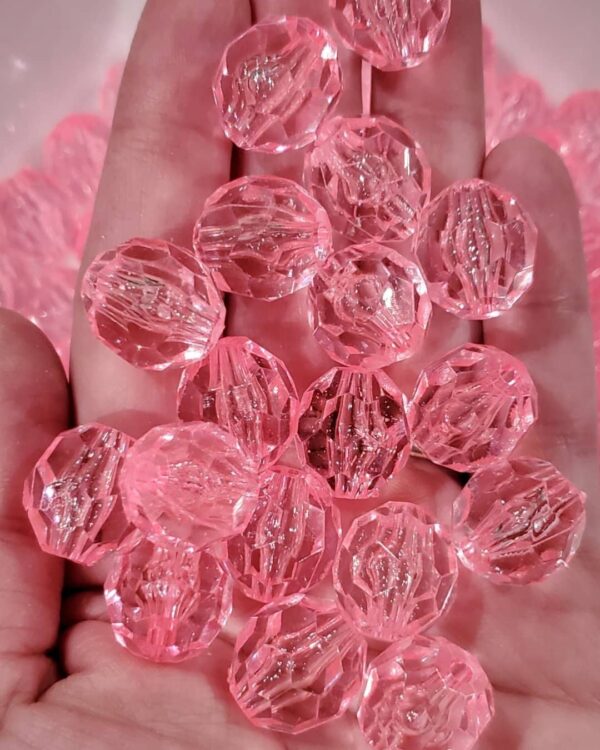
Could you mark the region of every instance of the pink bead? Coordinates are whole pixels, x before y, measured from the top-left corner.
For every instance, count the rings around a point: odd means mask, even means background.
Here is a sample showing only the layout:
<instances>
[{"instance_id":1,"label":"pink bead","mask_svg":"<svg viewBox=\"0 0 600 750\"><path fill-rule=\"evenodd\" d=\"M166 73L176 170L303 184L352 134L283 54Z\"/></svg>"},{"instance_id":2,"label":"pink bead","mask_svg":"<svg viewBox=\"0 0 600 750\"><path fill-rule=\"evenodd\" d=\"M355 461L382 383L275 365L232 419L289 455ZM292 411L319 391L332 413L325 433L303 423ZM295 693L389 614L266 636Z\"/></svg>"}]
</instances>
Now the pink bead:
<instances>
[{"instance_id":1,"label":"pink bead","mask_svg":"<svg viewBox=\"0 0 600 750\"><path fill-rule=\"evenodd\" d=\"M414 442L430 461L458 471L471 472L499 461L507 457L537 418L537 390L524 365L514 357L492 346L469 344L454 350L425 369L419 377L408 412L408 418Z\"/></svg>"},{"instance_id":2,"label":"pink bead","mask_svg":"<svg viewBox=\"0 0 600 750\"><path fill-rule=\"evenodd\" d=\"M553 116L552 107L548 101L541 85L535 80L516 72L498 79L492 95L494 99L494 106L487 119L486 124L487 146L490 151L501 142L518 135L530 135L534 136L547 127Z\"/></svg>"},{"instance_id":3,"label":"pink bead","mask_svg":"<svg viewBox=\"0 0 600 750\"><path fill-rule=\"evenodd\" d=\"M406 238L414 233L421 210L429 199L431 187L431 171L423 150L410 135L391 119L379 116L349 118L337 117L327 121L320 130L314 148L305 156L304 181L314 196L327 211L334 229L355 242L370 240L393 241Z\"/></svg>"},{"instance_id":4,"label":"pink bead","mask_svg":"<svg viewBox=\"0 0 600 750\"><path fill-rule=\"evenodd\" d=\"M210 645L225 625L232 608L232 590L231 579L213 551L205 550L199 551L187 545L164 542L157 544L139 537L134 546L125 547L116 557L105 584L105 595L108 613L117 642L136 655L157 662L176 662L195 656Z\"/></svg>"},{"instance_id":5,"label":"pink bead","mask_svg":"<svg viewBox=\"0 0 600 750\"><path fill-rule=\"evenodd\" d=\"M411 356L420 349L429 323L432 308L424 278L418 264L399 253L375 242L337 250L316 276L311 287L309 312L315 337L333 359L343 364L360 365L369 369L382 368Z\"/></svg>"},{"instance_id":6,"label":"pink bead","mask_svg":"<svg viewBox=\"0 0 600 750\"><path fill-rule=\"evenodd\" d=\"M428 283L432 300L446 310L462 318L478 320L495 317L510 309L530 287L533 280L533 268L537 244L537 228L513 195L483 180L475 179L453 184L437 196L423 211L416 243L416 251Z\"/></svg>"},{"instance_id":7,"label":"pink bead","mask_svg":"<svg viewBox=\"0 0 600 750\"><path fill-rule=\"evenodd\" d=\"M306 146L314 139L317 128L335 106L341 91L341 71L338 63L336 47L329 33L309 19L289 16L264 21L253 26L228 45L224 53L215 78L213 92L225 134L240 148L277 153Z\"/></svg>"},{"instance_id":8,"label":"pink bead","mask_svg":"<svg viewBox=\"0 0 600 750\"><path fill-rule=\"evenodd\" d=\"M352 625L364 635L382 641L393 641L413 636L428 627L446 612L450 604L457 576L457 563L455 553L435 521L420 508L409 503L391 502L357 518L346 533L334 563L333 577L339 603Z\"/></svg>"},{"instance_id":9,"label":"pink bead","mask_svg":"<svg viewBox=\"0 0 600 750\"><path fill-rule=\"evenodd\" d=\"M453 506L454 539L461 560L468 568L496 583L525 584L540 581L567 565L579 547L585 524L585 494L579 490L551 464L541 459L520 457L508 460L477 472L469 481Z\"/></svg>"},{"instance_id":10,"label":"pink bead","mask_svg":"<svg viewBox=\"0 0 600 750\"><path fill-rule=\"evenodd\" d=\"M249 597L265 602L307 590L319 583L330 571L341 533L339 512L331 505L331 492L326 482L312 472L279 466L262 474L258 506L244 532L228 541L228 554L230 569L242 589Z\"/></svg>"},{"instance_id":11,"label":"pink bead","mask_svg":"<svg viewBox=\"0 0 600 750\"><path fill-rule=\"evenodd\" d=\"M183 425L165 425L154 428L139 439L130 451L124 466L121 482L124 493L124 508L131 522L143 532L159 540L165 538L173 542L182 541L203 547L241 532L252 516L258 500L258 482L256 465L240 448L233 437L212 423L195 422Z\"/></svg>"},{"instance_id":12,"label":"pink bead","mask_svg":"<svg viewBox=\"0 0 600 750\"><path fill-rule=\"evenodd\" d=\"M450 15L451 0L412 0L406 3L395 0L329 0L335 25L345 45L356 52L375 67L387 71L396 71L419 65L444 36Z\"/></svg>"},{"instance_id":13,"label":"pink bead","mask_svg":"<svg viewBox=\"0 0 600 750\"><path fill-rule=\"evenodd\" d=\"M194 231L194 247L200 258L211 269L216 284L221 290L255 298L271 300L281 298L307 286L323 261L331 250L332 238L329 220L323 208L298 185L290 180L271 176L247 176L224 185L208 198Z\"/></svg>"},{"instance_id":14,"label":"pink bead","mask_svg":"<svg viewBox=\"0 0 600 750\"><path fill-rule=\"evenodd\" d=\"M248 338L242 337L221 338L206 359L184 371L179 386L177 401L177 412L180 419L186 422L195 421L213 422L232 434L239 442L242 448L260 465L274 463L281 454L291 438L291 424L295 419L298 407L298 399L295 386L283 362Z\"/></svg>"},{"instance_id":15,"label":"pink bead","mask_svg":"<svg viewBox=\"0 0 600 750\"><path fill-rule=\"evenodd\" d=\"M568 166L582 204L600 208L600 91L583 91L570 96L558 109L556 115L556 126L561 137L560 152Z\"/></svg>"},{"instance_id":16,"label":"pink bead","mask_svg":"<svg viewBox=\"0 0 600 750\"><path fill-rule=\"evenodd\" d=\"M48 136L44 143L44 167L68 197L70 211L79 218L85 217L92 210L105 157L110 129L106 122L99 116L90 114L76 114L63 119Z\"/></svg>"},{"instance_id":17,"label":"pink bead","mask_svg":"<svg viewBox=\"0 0 600 750\"><path fill-rule=\"evenodd\" d=\"M189 251L162 240L137 238L97 256L84 274L81 293L88 319L95 335L107 346L128 362L137 367L158 370L189 364L204 358L220 337L224 327L225 310L221 297L204 268Z\"/></svg>"},{"instance_id":18,"label":"pink bead","mask_svg":"<svg viewBox=\"0 0 600 750\"><path fill-rule=\"evenodd\" d=\"M248 621L238 637L229 674L230 691L247 718L258 727L294 734L316 727L342 715L360 692L363 682L366 652L365 642L357 636L336 610L314 600L297 595L266 606Z\"/></svg>"},{"instance_id":19,"label":"pink bead","mask_svg":"<svg viewBox=\"0 0 600 750\"><path fill-rule=\"evenodd\" d=\"M396 471L400 470L407 462L410 449L408 428L405 411L405 397L390 378L382 372L371 372L357 368L339 368L331 369L308 388L301 400L298 433L308 465L326 479L337 497L362 498L376 495L384 482Z\"/></svg>"},{"instance_id":20,"label":"pink bead","mask_svg":"<svg viewBox=\"0 0 600 750\"><path fill-rule=\"evenodd\" d=\"M39 460L24 486L23 503L42 551L86 565L92 565L114 550L126 531L126 523L121 510L121 499L118 482L125 455L132 442L129 437L115 429L97 424L88 424L62 433L53 441Z\"/></svg>"},{"instance_id":21,"label":"pink bead","mask_svg":"<svg viewBox=\"0 0 600 750\"><path fill-rule=\"evenodd\" d=\"M489 681L476 657L443 638L419 636L411 643L392 645L372 662L367 673L366 689L358 712L358 722L364 736L374 750L472 750L494 715L493 691Z\"/></svg>"}]
</instances>

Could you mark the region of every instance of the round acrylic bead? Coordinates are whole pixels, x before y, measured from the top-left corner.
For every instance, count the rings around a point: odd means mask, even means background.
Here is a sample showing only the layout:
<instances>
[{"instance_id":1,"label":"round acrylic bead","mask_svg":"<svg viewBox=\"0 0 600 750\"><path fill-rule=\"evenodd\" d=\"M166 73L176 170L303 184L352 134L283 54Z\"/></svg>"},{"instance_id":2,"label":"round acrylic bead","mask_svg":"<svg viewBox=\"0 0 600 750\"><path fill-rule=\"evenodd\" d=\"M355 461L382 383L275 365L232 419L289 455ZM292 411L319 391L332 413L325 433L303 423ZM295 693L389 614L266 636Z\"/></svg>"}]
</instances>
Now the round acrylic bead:
<instances>
[{"instance_id":1,"label":"round acrylic bead","mask_svg":"<svg viewBox=\"0 0 600 750\"><path fill-rule=\"evenodd\" d=\"M92 330L103 343L135 367L158 370L184 365L202 359L216 343L224 328L225 309L220 295L204 268L190 251L161 240L133 239L117 248L98 255L87 270L82 283L82 298Z\"/></svg>"},{"instance_id":2,"label":"round acrylic bead","mask_svg":"<svg viewBox=\"0 0 600 750\"><path fill-rule=\"evenodd\" d=\"M129 452L123 468L121 483L124 493L125 512L136 527L156 540L182 541L203 547L239 533L248 522L254 511L258 497L257 464L240 448L235 438L212 423L195 422L181 425L166 425L154 428L140 438Z\"/></svg>"},{"instance_id":3,"label":"round acrylic bead","mask_svg":"<svg viewBox=\"0 0 600 750\"><path fill-rule=\"evenodd\" d=\"M288 16L264 21L253 26L227 46L217 72L213 89L218 112L226 135L240 148L276 153L305 146L312 141L320 124L333 109L341 92L341 72L337 58L337 49L330 35L322 28L309 19Z\"/></svg>"},{"instance_id":4,"label":"round acrylic bead","mask_svg":"<svg viewBox=\"0 0 600 750\"><path fill-rule=\"evenodd\" d=\"M363 683L366 654L365 643L335 609L299 595L295 595L265 607L249 620L238 637L229 674L230 691L247 718L258 727L293 734L303 732L332 720L343 714L360 692Z\"/></svg>"},{"instance_id":5,"label":"round acrylic bead","mask_svg":"<svg viewBox=\"0 0 600 750\"><path fill-rule=\"evenodd\" d=\"M443 638L418 636L414 641L391 646L372 661L368 669L365 692L358 711L358 722L364 736L373 750L472 750L494 714L493 692L489 680L475 656Z\"/></svg>"},{"instance_id":6,"label":"round acrylic bead","mask_svg":"<svg viewBox=\"0 0 600 750\"><path fill-rule=\"evenodd\" d=\"M135 544L121 550L114 560L105 584L105 596L108 614L116 640L135 655L157 662L176 662L196 655L210 645L226 623L232 608L232 581L214 551L204 550L200 551L188 545L163 542L156 544L140 537Z\"/></svg>"},{"instance_id":7,"label":"round acrylic bead","mask_svg":"<svg viewBox=\"0 0 600 750\"><path fill-rule=\"evenodd\" d=\"M418 265L400 253L375 243L369 243L339 250L330 256L325 266L318 272L310 288L310 314L315 337L333 359L346 365L360 365L369 369L381 368L411 356L420 348L430 319L431 306L424 278Z\"/></svg>"},{"instance_id":8,"label":"round acrylic bead","mask_svg":"<svg viewBox=\"0 0 600 750\"><path fill-rule=\"evenodd\" d=\"M277 460L291 438L291 423L295 420L298 404L296 388L286 367L279 359L246 337L226 337L221 339L205 360L184 371L179 386L177 401L178 417L185 422L198 421L213 422L236 437L243 449L262 466Z\"/></svg>"},{"instance_id":9,"label":"round acrylic bead","mask_svg":"<svg viewBox=\"0 0 600 750\"><path fill-rule=\"evenodd\" d=\"M453 184L440 193L423 211L416 240L415 250L424 272L432 300L446 310L462 318L478 320L496 317L511 308L531 286L537 242L537 228L513 195L483 180L474 179Z\"/></svg>"},{"instance_id":10,"label":"round acrylic bead","mask_svg":"<svg viewBox=\"0 0 600 750\"><path fill-rule=\"evenodd\" d=\"M452 351L444 357L425 368L418 379L408 412L408 418L415 445L430 461L458 471L471 472L499 461L507 457L537 418L537 390L524 365L514 357L494 347L475 344L468 344Z\"/></svg>"},{"instance_id":11,"label":"round acrylic bead","mask_svg":"<svg viewBox=\"0 0 600 750\"><path fill-rule=\"evenodd\" d=\"M258 505L244 532L228 541L228 556L230 569L238 583L247 595L260 601L269 602L280 597L306 591L321 581L330 571L341 533L339 513L331 504L332 497L328 484L314 473L281 466L262 474Z\"/></svg>"},{"instance_id":12,"label":"round acrylic bead","mask_svg":"<svg viewBox=\"0 0 600 750\"><path fill-rule=\"evenodd\" d=\"M313 149L305 155L304 180L307 187L327 211L334 229L355 242L374 240L388 241L403 240L415 232L420 212L430 196L431 171L423 151L412 137L389 118L380 116L365 116L353 118L335 117L322 126Z\"/></svg>"},{"instance_id":13,"label":"round acrylic bead","mask_svg":"<svg viewBox=\"0 0 600 750\"><path fill-rule=\"evenodd\" d=\"M496 583L525 584L539 581L567 565L579 547L585 524L585 494L579 490L551 464L541 459L520 457L508 460L477 472L469 481L456 501L453 510L453 535L460 559L468 568Z\"/></svg>"},{"instance_id":14,"label":"round acrylic bead","mask_svg":"<svg viewBox=\"0 0 600 750\"><path fill-rule=\"evenodd\" d=\"M48 553L85 565L92 565L114 550L126 531L127 525L122 512L118 482L125 455L132 442L131 438L115 429L99 424L88 424L61 433L51 444L39 460L25 484L23 499L25 508L41 549Z\"/></svg>"},{"instance_id":15,"label":"round acrylic bead","mask_svg":"<svg viewBox=\"0 0 600 750\"><path fill-rule=\"evenodd\" d=\"M332 368L309 387L301 400L298 433L307 464L325 478L337 497L364 498L377 494L381 486L393 473L405 465L410 452L410 442L403 394L389 377L382 372L373 372L358 368Z\"/></svg>"},{"instance_id":16,"label":"round acrylic bead","mask_svg":"<svg viewBox=\"0 0 600 750\"><path fill-rule=\"evenodd\" d=\"M216 284L221 290L255 298L271 300L281 298L307 286L331 249L332 240L330 223L325 210L297 184L289 180L271 176L247 176L226 184L208 198L194 231L194 247L198 255L211 270Z\"/></svg>"},{"instance_id":17,"label":"round acrylic bead","mask_svg":"<svg viewBox=\"0 0 600 750\"><path fill-rule=\"evenodd\" d=\"M454 551L432 518L417 506L407 503L391 502L357 518L344 537L334 564L333 572L334 584L340 606L350 621L363 635L383 641L393 641L414 636L437 620L449 607L457 575L457 563Z\"/></svg>"},{"instance_id":18,"label":"round acrylic bead","mask_svg":"<svg viewBox=\"0 0 600 750\"><path fill-rule=\"evenodd\" d=\"M329 0L336 27L345 45L356 52L375 67L385 71L396 71L419 65L444 36L450 15L451 0L412 0L406 3L395 0Z\"/></svg>"}]
</instances>

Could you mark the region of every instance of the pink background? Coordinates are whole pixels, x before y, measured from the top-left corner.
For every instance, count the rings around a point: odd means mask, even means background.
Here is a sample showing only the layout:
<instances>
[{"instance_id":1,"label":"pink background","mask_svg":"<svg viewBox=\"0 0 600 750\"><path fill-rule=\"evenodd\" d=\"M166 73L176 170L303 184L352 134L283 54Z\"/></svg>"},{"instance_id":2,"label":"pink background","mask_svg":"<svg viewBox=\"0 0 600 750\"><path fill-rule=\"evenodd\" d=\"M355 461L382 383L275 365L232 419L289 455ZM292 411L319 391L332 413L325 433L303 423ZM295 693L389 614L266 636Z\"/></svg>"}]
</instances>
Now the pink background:
<instances>
[{"instance_id":1,"label":"pink background","mask_svg":"<svg viewBox=\"0 0 600 750\"><path fill-rule=\"evenodd\" d=\"M25 163L35 163L40 140L62 116L77 110L95 110L98 89L109 65L125 57L144 0L0 0L0 177L10 174ZM600 59L598 40L600 33L600 0L483 0L484 19L494 32L499 46L507 58L522 71L540 80L553 100L558 102L572 91L583 88L600 88Z\"/></svg>"}]
</instances>

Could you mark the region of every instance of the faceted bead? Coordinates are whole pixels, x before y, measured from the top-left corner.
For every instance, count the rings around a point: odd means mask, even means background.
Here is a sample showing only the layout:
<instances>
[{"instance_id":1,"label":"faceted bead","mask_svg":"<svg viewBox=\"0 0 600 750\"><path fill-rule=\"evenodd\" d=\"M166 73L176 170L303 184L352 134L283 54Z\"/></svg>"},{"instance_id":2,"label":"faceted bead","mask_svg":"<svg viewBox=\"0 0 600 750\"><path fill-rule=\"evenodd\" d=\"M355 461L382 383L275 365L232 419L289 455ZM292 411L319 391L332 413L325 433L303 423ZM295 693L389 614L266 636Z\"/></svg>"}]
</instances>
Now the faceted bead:
<instances>
[{"instance_id":1,"label":"faceted bead","mask_svg":"<svg viewBox=\"0 0 600 750\"><path fill-rule=\"evenodd\" d=\"M360 692L363 682L366 653L365 643L335 609L300 595L296 595L266 606L250 619L238 637L229 674L230 691L247 718L254 724L262 728L294 734L313 728L342 715Z\"/></svg>"},{"instance_id":2,"label":"faceted bead","mask_svg":"<svg viewBox=\"0 0 600 750\"><path fill-rule=\"evenodd\" d=\"M540 581L567 565L579 547L585 524L585 494L579 490L551 464L541 459L520 457L508 460L477 472L469 481L453 506L453 536L461 561L470 569L496 583L525 584Z\"/></svg>"},{"instance_id":3,"label":"faceted bead","mask_svg":"<svg viewBox=\"0 0 600 750\"><path fill-rule=\"evenodd\" d=\"M124 493L125 511L132 523L146 534L158 540L182 541L203 547L241 532L251 518L258 500L258 481L256 464L240 447L233 437L212 423L197 422L181 425L165 425L154 428L137 441L129 453L123 469L121 483Z\"/></svg>"},{"instance_id":4,"label":"faceted bead","mask_svg":"<svg viewBox=\"0 0 600 750\"><path fill-rule=\"evenodd\" d=\"M95 258L83 278L81 294L92 330L103 343L132 365L142 368L157 370L186 365L204 358L220 337L224 327L225 309L220 295L201 263L187 250L158 239L134 239Z\"/></svg>"},{"instance_id":5,"label":"faceted bead","mask_svg":"<svg viewBox=\"0 0 600 750\"><path fill-rule=\"evenodd\" d=\"M316 276L310 289L310 315L315 337L333 359L346 365L360 365L369 369L382 368L411 356L421 347L431 314L431 304L422 272L416 263L398 252L376 243L368 243L339 250L332 255Z\"/></svg>"},{"instance_id":6,"label":"faceted bead","mask_svg":"<svg viewBox=\"0 0 600 750\"><path fill-rule=\"evenodd\" d=\"M563 102L556 114L556 125L561 138L560 152L568 167L575 184L581 204L585 206L593 206L600 210L600 91L585 91L576 93Z\"/></svg>"},{"instance_id":7,"label":"faceted bead","mask_svg":"<svg viewBox=\"0 0 600 750\"><path fill-rule=\"evenodd\" d=\"M312 141L320 124L334 108L341 92L341 72L337 58L337 49L330 35L322 28L309 19L288 16L257 23L227 46L216 74L213 90L218 112L226 135L240 148L275 153L304 147Z\"/></svg>"},{"instance_id":8,"label":"faceted bead","mask_svg":"<svg viewBox=\"0 0 600 750\"><path fill-rule=\"evenodd\" d=\"M458 471L471 472L499 461L507 457L537 418L537 390L524 365L514 357L492 346L469 344L454 350L425 369L419 377L408 411L408 418L415 444L430 461Z\"/></svg>"},{"instance_id":9,"label":"faceted bead","mask_svg":"<svg viewBox=\"0 0 600 750\"><path fill-rule=\"evenodd\" d=\"M110 129L105 120L94 114L75 114L64 119L57 125L44 142L44 166L46 170L66 194L70 211L80 220L92 210L105 157Z\"/></svg>"},{"instance_id":10,"label":"faceted bead","mask_svg":"<svg viewBox=\"0 0 600 750\"><path fill-rule=\"evenodd\" d=\"M443 638L419 636L412 641L393 645L373 660L367 672L366 688L358 712L358 723L363 734L373 750L472 750L494 715L493 691L490 682L475 656Z\"/></svg>"},{"instance_id":11,"label":"faceted bead","mask_svg":"<svg viewBox=\"0 0 600 750\"><path fill-rule=\"evenodd\" d=\"M451 0L412 0L406 3L395 0L329 0L335 25L345 45L356 52L376 68L386 71L396 71L419 65L444 36L450 15Z\"/></svg>"},{"instance_id":12,"label":"faceted bead","mask_svg":"<svg viewBox=\"0 0 600 750\"><path fill-rule=\"evenodd\" d=\"M186 544L163 542L156 544L139 536L135 544L127 546L116 556L105 584L105 595L108 613L117 642L136 655L157 662L174 662L193 657L210 645L225 625L232 608L232 580L213 550L198 550Z\"/></svg>"},{"instance_id":13,"label":"faceted bead","mask_svg":"<svg viewBox=\"0 0 600 750\"><path fill-rule=\"evenodd\" d=\"M382 641L393 641L413 636L435 622L449 607L457 576L457 563L455 553L435 521L419 507L409 503L391 502L356 518L343 540L334 564L333 573L334 584L340 606L350 621L363 635Z\"/></svg>"},{"instance_id":14,"label":"faceted bead","mask_svg":"<svg viewBox=\"0 0 600 750\"><path fill-rule=\"evenodd\" d=\"M86 565L92 565L114 550L126 531L126 524L121 507L121 498L118 482L125 455L132 442L131 438L115 429L99 424L88 424L61 433L51 444L38 461L24 486L23 503L42 551Z\"/></svg>"},{"instance_id":15,"label":"faceted bead","mask_svg":"<svg viewBox=\"0 0 600 750\"><path fill-rule=\"evenodd\" d=\"M240 586L249 597L266 602L307 590L320 582L330 571L341 533L339 513L331 504L331 492L326 482L313 473L279 465L262 475L258 506L244 532L228 541L228 555L230 569Z\"/></svg>"},{"instance_id":16,"label":"faceted bead","mask_svg":"<svg viewBox=\"0 0 600 750\"><path fill-rule=\"evenodd\" d=\"M247 176L224 185L207 200L194 232L194 247L200 258L211 270L216 284L221 290L250 297L269 300L281 298L307 286L323 261L331 251L332 240L331 227L325 210L297 184L289 180L271 176Z\"/></svg>"},{"instance_id":17,"label":"faceted bead","mask_svg":"<svg viewBox=\"0 0 600 750\"><path fill-rule=\"evenodd\" d=\"M376 495L384 481L404 466L409 457L410 443L405 410L405 397L390 378L382 372L372 372L357 368L332 368L308 388L301 400L298 433L308 466L315 470L327 480L336 497L363 498Z\"/></svg>"},{"instance_id":18,"label":"faceted bead","mask_svg":"<svg viewBox=\"0 0 600 750\"><path fill-rule=\"evenodd\" d=\"M305 157L304 180L307 187L326 210L335 230L355 242L370 240L392 241L404 239L415 232L421 210L429 199L431 186L431 171L423 150L409 134L390 118L379 116L349 118L337 117L330 120L321 128L315 146Z\"/></svg>"},{"instance_id":19,"label":"faceted bead","mask_svg":"<svg viewBox=\"0 0 600 750\"><path fill-rule=\"evenodd\" d=\"M416 252L422 266L432 300L446 310L462 318L478 320L495 317L512 307L529 288L533 280L533 268L537 243L537 228L513 195L483 180L474 179L453 184L438 195L423 211L416 242Z\"/></svg>"},{"instance_id":20,"label":"faceted bead","mask_svg":"<svg viewBox=\"0 0 600 750\"><path fill-rule=\"evenodd\" d=\"M178 391L177 410L179 418L184 422L196 421L213 422L236 437L241 446L258 464L265 465L276 461L291 438L291 424L295 419L298 407L298 399L295 386L283 362L248 338L242 337L227 337L221 339L205 360L183 371Z\"/></svg>"}]
</instances>

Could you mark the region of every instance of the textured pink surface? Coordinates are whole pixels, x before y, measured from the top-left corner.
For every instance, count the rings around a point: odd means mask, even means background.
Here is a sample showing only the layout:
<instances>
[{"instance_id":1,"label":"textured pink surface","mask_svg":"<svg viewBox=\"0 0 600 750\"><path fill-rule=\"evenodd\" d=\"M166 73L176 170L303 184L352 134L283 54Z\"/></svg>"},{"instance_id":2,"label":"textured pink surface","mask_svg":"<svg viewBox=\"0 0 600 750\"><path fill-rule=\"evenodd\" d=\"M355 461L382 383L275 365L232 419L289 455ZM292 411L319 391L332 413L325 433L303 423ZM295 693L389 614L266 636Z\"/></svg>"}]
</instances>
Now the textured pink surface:
<instances>
[{"instance_id":1,"label":"textured pink surface","mask_svg":"<svg viewBox=\"0 0 600 750\"><path fill-rule=\"evenodd\" d=\"M474 344L469 344L454 350L425 369L419 377L408 412L414 442L430 461L458 471L473 471L507 457L537 418L537 394L535 386L524 365L514 357L494 347Z\"/></svg>"},{"instance_id":2,"label":"textured pink surface","mask_svg":"<svg viewBox=\"0 0 600 750\"><path fill-rule=\"evenodd\" d=\"M333 359L343 364L358 365L371 369L381 368L411 356L421 347L431 314L431 304L422 272L417 264L400 253L377 243L367 243L339 250L331 256L316 276L310 288L309 310L315 337Z\"/></svg>"},{"instance_id":3,"label":"textured pink surface","mask_svg":"<svg viewBox=\"0 0 600 750\"><path fill-rule=\"evenodd\" d=\"M386 116L351 117L337 117L330 120L321 128L313 149L306 154L303 180L314 196L327 210L334 229L353 241L359 242L371 239L386 241L404 239L414 233L421 210L429 198L431 186L431 171L424 152L412 137L395 122Z\"/></svg>"},{"instance_id":4,"label":"textured pink surface","mask_svg":"<svg viewBox=\"0 0 600 750\"><path fill-rule=\"evenodd\" d=\"M151 430L138 440L129 453L123 469L121 483L124 493L125 511L132 523L145 533L159 539L165 537L172 541L185 541L202 547L240 532L248 522L256 506L258 494L257 465L240 448L235 438L212 423L196 422L182 425L164 425Z\"/></svg>"},{"instance_id":5,"label":"textured pink surface","mask_svg":"<svg viewBox=\"0 0 600 750\"><path fill-rule=\"evenodd\" d=\"M269 152L280 152L305 146L314 139L317 128L334 107L341 91L341 71L338 64L336 46L327 32L308 18L287 17L268 20L255 25L229 44L224 53L214 81L214 96L225 134L239 147Z\"/></svg>"},{"instance_id":6,"label":"textured pink surface","mask_svg":"<svg viewBox=\"0 0 600 750\"><path fill-rule=\"evenodd\" d=\"M330 223L324 209L298 185L290 180L271 176L248 176L224 185L208 198L194 231L194 246L199 256L212 271L217 286L224 291L262 299L276 299L287 295L309 284L317 269L330 251L332 239Z\"/></svg>"},{"instance_id":7,"label":"textured pink surface","mask_svg":"<svg viewBox=\"0 0 600 750\"><path fill-rule=\"evenodd\" d=\"M40 547L46 552L90 566L115 549L126 530L126 523L121 508L121 499L118 482L125 455L132 442L130 438L117 430L98 424L88 424L62 433L53 441L39 460L24 486L23 502Z\"/></svg>"},{"instance_id":8,"label":"textured pink surface","mask_svg":"<svg viewBox=\"0 0 600 750\"><path fill-rule=\"evenodd\" d=\"M346 46L355 51L377 68L388 71L400 70L420 64L431 50L437 45L444 35L450 14L451 0L411 0L407 3L390 0L329 0L335 24Z\"/></svg>"},{"instance_id":9,"label":"textured pink surface","mask_svg":"<svg viewBox=\"0 0 600 750\"><path fill-rule=\"evenodd\" d=\"M403 394L388 376L381 372L370 372L359 368L332 368L308 388L301 400L298 433L307 463L327 480L336 496L351 498L362 498L374 495L393 472L401 469L408 459L410 446Z\"/></svg>"},{"instance_id":10,"label":"textured pink surface","mask_svg":"<svg viewBox=\"0 0 600 750\"><path fill-rule=\"evenodd\" d=\"M166 543L155 544L140 537L135 544L123 549L115 558L105 584L105 595L108 613L116 640L135 655L158 662L173 662L192 657L210 645L227 621L232 607L232 581L217 556L210 550L199 551L187 545Z\"/></svg>"},{"instance_id":11,"label":"textured pink surface","mask_svg":"<svg viewBox=\"0 0 600 750\"><path fill-rule=\"evenodd\" d=\"M260 601L269 602L280 597L306 591L321 581L330 570L341 534L339 512L331 505L332 497L328 484L312 472L285 467L276 467L262 474L258 506L242 534L228 541L228 557L231 571L239 584L247 595Z\"/></svg>"},{"instance_id":12,"label":"textured pink surface","mask_svg":"<svg viewBox=\"0 0 600 750\"><path fill-rule=\"evenodd\" d=\"M125 360L137 367L159 370L174 366L182 366L202 359L216 343L223 330L225 310L221 297L204 268L189 251L161 240L137 238L97 256L87 270L83 278L81 295L92 330L101 341Z\"/></svg>"},{"instance_id":13,"label":"textured pink surface","mask_svg":"<svg viewBox=\"0 0 600 750\"><path fill-rule=\"evenodd\" d=\"M476 657L444 639L419 636L412 643L393 645L375 659L368 669L365 693L358 711L358 722L363 733L373 750L471 750L493 716L494 710L492 687Z\"/></svg>"},{"instance_id":14,"label":"textured pink surface","mask_svg":"<svg viewBox=\"0 0 600 750\"><path fill-rule=\"evenodd\" d=\"M541 459L518 457L482 470L471 478L454 504L453 536L460 558L467 567L497 583L525 584L542 580L557 570L566 566L578 548L585 525L585 496L551 464Z\"/></svg>"},{"instance_id":15,"label":"textured pink surface","mask_svg":"<svg viewBox=\"0 0 600 750\"><path fill-rule=\"evenodd\" d=\"M362 686L366 652L365 642L357 636L336 610L296 594L277 603L268 605L248 621L238 637L229 674L229 684L232 695L249 720L259 727L293 734L305 731L340 716L358 694Z\"/></svg>"},{"instance_id":16,"label":"textured pink surface","mask_svg":"<svg viewBox=\"0 0 600 750\"><path fill-rule=\"evenodd\" d=\"M435 622L449 607L457 575L456 555L434 520L420 508L408 503L391 502L357 518L344 537L334 564L333 577L339 603L349 620L363 635L383 641L393 641L414 636Z\"/></svg>"},{"instance_id":17,"label":"textured pink surface","mask_svg":"<svg viewBox=\"0 0 600 750\"><path fill-rule=\"evenodd\" d=\"M427 280L432 300L449 312L466 319L482 319L494 317L511 308L527 290L533 281L533 267L537 242L537 229L514 196L491 184L480 180L470 180L452 185L440 193L423 211L415 248Z\"/></svg>"},{"instance_id":18,"label":"textured pink surface","mask_svg":"<svg viewBox=\"0 0 600 750\"><path fill-rule=\"evenodd\" d=\"M261 465L275 462L291 438L291 426L296 416L298 405L296 389L289 373L283 362L248 338L242 337L225 337L220 340L206 359L184 371L179 385L177 411L179 418L186 422L195 421L213 422L236 437L243 449Z\"/></svg>"},{"instance_id":19,"label":"textured pink surface","mask_svg":"<svg viewBox=\"0 0 600 750\"><path fill-rule=\"evenodd\" d=\"M69 210L80 220L88 215L92 209L103 165L110 129L104 118L91 114L75 114L64 119L57 125L45 140L43 157L45 170L60 186L65 195Z\"/></svg>"}]
</instances>

